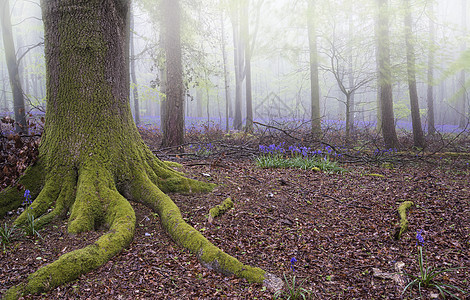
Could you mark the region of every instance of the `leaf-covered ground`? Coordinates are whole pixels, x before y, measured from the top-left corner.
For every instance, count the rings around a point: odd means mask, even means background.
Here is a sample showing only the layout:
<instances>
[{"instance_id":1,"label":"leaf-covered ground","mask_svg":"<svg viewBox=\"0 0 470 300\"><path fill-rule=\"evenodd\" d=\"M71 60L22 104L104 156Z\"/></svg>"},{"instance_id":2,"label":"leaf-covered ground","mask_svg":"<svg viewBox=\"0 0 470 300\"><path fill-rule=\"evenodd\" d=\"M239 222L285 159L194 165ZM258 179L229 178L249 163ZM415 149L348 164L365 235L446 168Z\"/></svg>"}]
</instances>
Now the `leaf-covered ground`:
<instances>
[{"instance_id":1,"label":"leaf-covered ground","mask_svg":"<svg viewBox=\"0 0 470 300\"><path fill-rule=\"evenodd\" d=\"M196 160L173 158L184 165L183 171L191 178L217 183L218 187L209 194L187 195L170 195L181 209L185 219L216 245L245 263L260 267L279 276L296 276L297 281L305 280L303 287L311 291L313 299L401 299L403 290L395 281L374 276L373 267L389 273L395 272L394 266L398 261L405 264L403 273L418 274L416 233L420 228L425 241L425 252L429 265L439 267L464 267L438 278L445 283L469 290L470 266L470 177L469 158L452 156L404 163L396 162L392 169L382 167L378 164L342 164L349 171L343 174L330 174L308 170L286 169L261 169L255 166L253 157L238 159L220 156ZM161 228L158 217L145 207L134 204L138 223L134 240L130 246L102 267L73 282L42 295L28 296L24 299L271 299L272 295L261 286L233 277L226 277L202 267L194 256L174 243ZM98 238L100 231L72 236L66 233L66 222L58 221L40 230L43 239L20 237L5 251L0 253L0 296L8 288L19 283L38 268L55 260L62 254L84 246ZM398 223L397 207L405 200L413 201L415 205L408 213L409 230L399 241L391 238ZM230 196L236 206L210 224L207 217L210 209L223 201ZM437 290L425 289L422 296L428 300ZM418 298L417 288L404 297ZM0 221L10 224L14 215ZM295 257L297 261L292 267L291 259ZM460 294L462 300L469 296Z\"/></svg>"}]
</instances>

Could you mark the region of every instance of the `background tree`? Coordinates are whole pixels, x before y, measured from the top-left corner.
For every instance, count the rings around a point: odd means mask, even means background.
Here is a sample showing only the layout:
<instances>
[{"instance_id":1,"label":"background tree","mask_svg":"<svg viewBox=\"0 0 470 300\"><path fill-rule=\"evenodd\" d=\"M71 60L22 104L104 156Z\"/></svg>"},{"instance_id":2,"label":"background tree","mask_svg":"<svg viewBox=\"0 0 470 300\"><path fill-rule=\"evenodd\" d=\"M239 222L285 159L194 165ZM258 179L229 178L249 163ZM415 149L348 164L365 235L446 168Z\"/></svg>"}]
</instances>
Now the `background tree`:
<instances>
[{"instance_id":1,"label":"background tree","mask_svg":"<svg viewBox=\"0 0 470 300\"><path fill-rule=\"evenodd\" d=\"M413 31L412 24L411 8L409 0L403 0L405 13L404 18L405 39L406 45L406 53L407 69L409 92L411 111L414 146L421 148L424 148L425 144L424 134L423 134L420 115L418 97L417 89L416 84L416 68L414 48L413 43L414 43L412 35Z\"/></svg>"},{"instance_id":2,"label":"background tree","mask_svg":"<svg viewBox=\"0 0 470 300\"><path fill-rule=\"evenodd\" d=\"M320 89L318 75L318 60L317 39L315 27L315 0L308 0L307 17L308 39L309 44L310 82L310 89L311 121L312 123L311 128L313 136L320 136L321 132L321 125L320 102Z\"/></svg>"},{"instance_id":3,"label":"background tree","mask_svg":"<svg viewBox=\"0 0 470 300\"><path fill-rule=\"evenodd\" d=\"M184 141L184 91L181 46L181 20L181 12L179 0L163 0L163 8L165 40L164 44L165 50L166 67L165 102L165 121L162 128L163 134L162 147L181 146Z\"/></svg>"},{"instance_id":4,"label":"background tree","mask_svg":"<svg viewBox=\"0 0 470 300\"><path fill-rule=\"evenodd\" d=\"M12 29L10 14L9 0L0 0L1 25L2 29L3 43L5 50L5 55L8 71L11 89L13 94L13 103L15 119L15 131L18 133L27 133L28 129L26 121L26 116L23 90L22 90L20 77L14 42L13 40Z\"/></svg>"},{"instance_id":5,"label":"background tree","mask_svg":"<svg viewBox=\"0 0 470 300\"><path fill-rule=\"evenodd\" d=\"M0 216L21 206L24 191L21 187L29 189L34 200L30 207L16 219L15 224L22 225L31 214L39 227L55 219L68 217L68 232L75 233L105 228L106 232L89 246L62 255L56 261L44 266L29 276L25 282L8 290L4 297L15 299L25 294L38 293L54 288L104 264L131 242L135 226L135 213L128 200L140 202L159 214L162 225L175 242L196 254L204 266L268 285L281 281L262 270L245 265L214 246L197 231L183 220L178 208L164 192L202 192L211 190L213 185L188 179L155 157L142 140L133 121L129 101L128 46L128 20L129 2L120 0L97 0L81 2L72 2L56 0L44 0L42 4L44 20L47 69L47 101L46 122L37 163L30 167L19 181L19 186L5 189L0 195Z\"/></svg>"},{"instance_id":6,"label":"background tree","mask_svg":"<svg viewBox=\"0 0 470 300\"><path fill-rule=\"evenodd\" d=\"M135 33L134 18L134 13L131 5L130 17L129 15L130 21L130 32L129 36L130 42L130 71L132 86L132 91L134 106L134 116L135 122L138 126L140 123L140 117L139 98L135 64L136 57L135 53L134 38Z\"/></svg>"},{"instance_id":7,"label":"background tree","mask_svg":"<svg viewBox=\"0 0 470 300\"><path fill-rule=\"evenodd\" d=\"M391 72L390 55L389 25L388 12L388 0L377 0L377 24L378 28L377 33L378 73L378 78L380 93L381 118L382 132L386 148L398 148L398 139L396 134L393 107L392 80Z\"/></svg>"},{"instance_id":8,"label":"background tree","mask_svg":"<svg viewBox=\"0 0 470 300\"><path fill-rule=\"evenodd\" d=\"M229 130L229 117L232 117L231 99L230 92L230 84L228 71L228 67L226 47L225 27L224 22L224 12L221 8L220 13L220 21L221 31L220 40L222 56L223 64L224 84L225 94L226 104L225 102L226 107L225 112L226 128L226 132L230 131Z\"/></svg>"},{"instance_id":9,"label":"background tree","mask_svg":"<svg viewBox=\"0 0 470 300\"><path fill-rule=\"evenodd\" d=\"M459 127L462 128L466 128L468 121L467 102L466 77L466 70L462 69L460 73L459 83L461 92L460 103L459 112L460 110ZM467 30L467 0L461 0L461 17L462 29L465 37ZM466 43L464 38L461 43L461 51L466 51Z\"/></svg>"},{"instance_id":10,"label":"background tree","mask_svg":"<svg viewBox=\"0 0 470 300\"><path fill-rule=\"evenodd\" d=\"M429 8L428 17L429 21L428 25L429 29L429 39L428 62L427 85L427 116L428 134L431 135L435 134L436 131L435 126L434 99L434 93L433 89L434 81L434 61L435 43L435 39L434 12L434 6L432 0L429 4Z\"/></svg>"},{"instance_id":11,"label":"background tree","mask_svg":"<svg viewBox=\"0 0 470 300\"><path fill-rule=\"evenodd\" d=\"M241 24L240 22L242 9L240 1L232 0L228 0L229 4L230 18L232 25L233 38L234 50L234 59L235 81L235 93L234 114L233 127L237 130L241 130L242 126L242 101L243 81L245 77L245 73L244 48L241 35Z\"/></svg>"}]
</instances>

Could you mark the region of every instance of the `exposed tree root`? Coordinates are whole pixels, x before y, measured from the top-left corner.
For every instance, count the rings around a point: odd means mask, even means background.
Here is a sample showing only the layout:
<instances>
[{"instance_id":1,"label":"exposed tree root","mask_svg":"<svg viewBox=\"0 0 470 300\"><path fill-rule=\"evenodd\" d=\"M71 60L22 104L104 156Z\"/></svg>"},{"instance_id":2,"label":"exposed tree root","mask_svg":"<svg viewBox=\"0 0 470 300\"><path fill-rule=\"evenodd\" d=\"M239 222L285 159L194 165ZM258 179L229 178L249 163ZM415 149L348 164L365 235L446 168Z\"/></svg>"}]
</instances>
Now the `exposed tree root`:
<instances>
[{"instance_id":1,"label":"exposed tree root","mask_svg":"<svg viewBox=\"0 0 470 300\"><path fill-rule=\"evenodd\" d=\"M232 201L230 197L226 199L222 202L222 203L214 207L209 210L208 222L211 223L213 222L214 218L215 218L223 214L229 210L230 209L234 207L233 201Z\"/></svg>"},{"instance_id":2,"label":"exposed tree root","mask_svg":"<svg viewBox=\"0 0 470 300\"><path fill-rule=\"evenodd\" d=\"M196 254L203 265L225 274L234 274L251 282L262 283L270 289L275 290L282 288L282 280L261 269L245 265L212 244L200 233L184 221L178 207L164 192L209 192L215 185L186 178L181 173L168 168L166 163L153 159L137 167L131 166L132 180L118 183L110 171L92 161L85 164L77 171L70 170L59 174L68 174L60 180L51 175L47 178L44 186L29 208L18 217L15 223L22 224L30 213L38 219L39 224L43 225L58 217L64 217L70 211L68 231L73 234L105 227L109 230L95 242L87 247L64 254L51 264L44 266L29 276L25 282L8 290L4 295L4 299L16 299L24 295L44 292L76 279L81 275L101 266L130 243L133 237L135 226L135 213L127 199L143 203L159 215L163 226L174 241ZM17 197L16 205L21 205L21 199ZM10 189L1 195L14 193Z\"/></svg>"}]
</instances>

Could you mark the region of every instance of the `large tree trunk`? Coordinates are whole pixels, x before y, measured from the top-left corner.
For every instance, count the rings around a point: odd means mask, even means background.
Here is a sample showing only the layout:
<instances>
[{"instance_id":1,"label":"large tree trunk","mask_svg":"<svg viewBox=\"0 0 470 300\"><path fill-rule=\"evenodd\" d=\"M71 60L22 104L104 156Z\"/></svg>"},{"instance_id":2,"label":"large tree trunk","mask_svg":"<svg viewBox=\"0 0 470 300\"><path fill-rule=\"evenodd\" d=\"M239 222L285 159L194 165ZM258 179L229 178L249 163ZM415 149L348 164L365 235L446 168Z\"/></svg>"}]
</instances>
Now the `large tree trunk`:
<instances>
[{"instance_id":1,"label":"large tree trunk","mask_svg":"<svg viewBox=\"0 0 470 300\"><path fill-rule=\"evenodd\" d=\"M317 45L315 25L315 17L314 12L315 4L315 0L308 0L308 12L307 16L308 18L307 23L309 44L310 64L311 102L311 123L312 121L311 130L313 135L317 137L321 136L321 128L320 105L320 92L318 74L318 60Z\"/></svg>"},{"instance_id":2,"label":"large tree trunk","mask_svg":"<svg viewBox=\"0 0 470 300\"><path fill-rule=\"evenodd\" d=\"M165 122L162 127L163 131L162 147L176 147L182 145L184 141L184 92L182 64L181 43L180 31L181 31L180 21L181 13L179 0L163 0L164 21L165 41L166 73L166 89L165 114L166 112Z\"/></svg>"},{"instance_id":3,"label":"large tree trunk","mask_svg":"<svg viewBox=\"0 0 470 300\"><path fill-rule=\"evenodd\" d=\"M410 5L409 0L404 0L404 5L405 13L404 22L406 45L407 68L409 92L410 100L412 123L413 139L415 147L424 148L425 146L425 141L421 123L417 90L416 84L415 57L412 35L412 22L411 9Z\"/></svg>"},{"instance_id":4,"label":"large tree trunk","mask_svg":"<svg viewBox=\"0 0 470 300\"><path fill-rule=\"evenodd\" d=\"M378 54L378 72L379 70L378 78L380 89L381 114L382 120L381 119L382 132L386 148L398 148L398 139L396 134L393 107L392 82L390 59L389 23L388 12L388 0L377 0L378 6L378 19L377 23L378 27L378 35L377 48Z\"/></svg>"},{"instance_id":5,"label":"large tree trunk","mask_svg":"<svg viewBox=\"0 0 470 300\"><path fill-rule=\"evenodd\" d=\"M21 87L21 81L20 81L18 64L15 52L15 48L12 33L12 28L10 16L9 0L0 0L0 9L2 33L5 51L5 55L11 88L13 95L13 99L15 119L15 131L18 133L27 133L28 129L26 121L26 116L23 91Z\"/></svg>"},{"instance_id":6,"label":"large tree trunk","mask_svg":"<svg viewBox=\"0 0 470 300\"><path fill-rule=\"evenodd\" d=\"M29 168L19 182L20 186L29 189L34 200L29 209L17 218L14 224L21 225L30 213L37 219L38 225L43 225L58 217L66 217L70 211L67 230L72 234L104 227L109 230L87 247L64 254L56 261L44 266L29 276L24 283L10 288L4 296L8 299L15 299L25 294L38 293L52 289L104 264L131 242L135 226L135 214L128 200L141 202L159 214L163 226L175 242L196 254L204 266L226 273L231 273L255 282L264 282L267 286L273 281L271 275L260 269L245 265L214 246L197 231L183 220L178 208L164 192L199 192L212 190L213 185L188 179L155 157L142 140L133 121L129 101L127 16L129 6L126 0L93 0L83 1L42 0L45 35L47 78L47 106L45 130L41 144L38 162ZM24 191L11 186L0 194L0 217L21 205Z\"/></svg>"}]
</instances>

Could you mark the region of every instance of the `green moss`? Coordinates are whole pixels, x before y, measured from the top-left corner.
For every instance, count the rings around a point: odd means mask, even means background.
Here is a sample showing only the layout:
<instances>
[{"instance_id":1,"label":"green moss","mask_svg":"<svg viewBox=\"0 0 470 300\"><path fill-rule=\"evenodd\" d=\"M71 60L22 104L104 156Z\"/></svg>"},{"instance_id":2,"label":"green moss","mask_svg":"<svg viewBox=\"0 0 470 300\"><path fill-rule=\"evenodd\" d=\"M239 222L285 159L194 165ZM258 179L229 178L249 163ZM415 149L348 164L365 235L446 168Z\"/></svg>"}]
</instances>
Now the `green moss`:
<instances>
[{"instance_id":1,"label":"green moss","mask_svg":"<svg viewBox=\"0 0 470 300\"><path fill-rule=\"evenodd\" d=\"M403 201L405 202L401 203L398 209L398 213L400 218L400 223L399 227L395 230L394 237L397 240L399 240L404 232L406 232L408 228L408 222L406 214L407 210L415 204L411 201Z\"/></svg>"},{"instance_id":2,"label":"green moss","mask_svg":"<svg viewBox=\"0 0 470 300\"><path fill-rule=\"evenodd\" d=\"M118 253L131 242L134 233L135 225L135 214L132 208L126 199L121 196L116 190L110 189L105 185L100 185L98 189L105 196L107 208L105 218L106 222L111 225L108 232L100 237L96 242L82 249L76 250L62 255L59 259L48 265L44 266L29 276L24 284L16 287L12 287L6 294L9 299L18 299L18 293L23 294L37 294L54 288L67 282L74 280L80 276L106 263L110 258ZM100 182L105 183L106 179Z\"/></svg>"},{"instance_id":3,"label":"green moss","mask_svg":"<svg viewBox=\"0 0 470 300\"><path fill-rule=\"evenodd\" d=\"M184 167L180 164L176 162L168 161L163 161L163 163L167 166L171 168L181 168Z\"/></svg>"},{"instance_id":4,"label":"green moss","mask_svg":"<svg viewBox=\"0 0 470 300\"><path fill-rule=\"evenodd\" d=\"M210 209L209 214L209 220L211 221L215 218L223 214L230 209L234 207L234 205L230 197L229 197L226 199L220 204Z\"/></svg>"},{"instance_id":5,"label":"green moss","mask_svg":"<svg viewBox=\"0 0 470 300\"><path fill-rule=\"evenodd\" d=\"M21 176L16 186L12 186L7 188L0 193L0 218L6 215L10 211L14 210L21 206L24 200L24 191L29 188L32 199L36 198L40 192L43 186L44 182L45 173L44 172L43 166L39 161L37 163L27 168L23 176Z\"/></svg>"},{"instance_id":6,"label":"green moss","mask_svg":"<svg viewBox=\"0 0 470 300\"><path fill-rule=\"evenodd\" d=\"M381 174L369 173L371 174L364 174L364 176L369 176L376 177L385 178L385 176Z\"/></svg>"},{"instance_id":7,"label":"green moss","mask_svg":"<svg viewBox=\"0 0 470 300\"><path fill-rule=\"evenodd\" d=\"M197 255L202 264L209 268L213 269L225 274L234 274L239 277L245 278L251 282L256 282L263 283L265 271L261 269L245 265L212 244L198 231L184 221L180 211L173 201L156 186L144 175L140 175L133 183L131 194L134 199L138 199L153 210L159 214L162 225L174 241Z\"/></svg>"}]
</instances>

